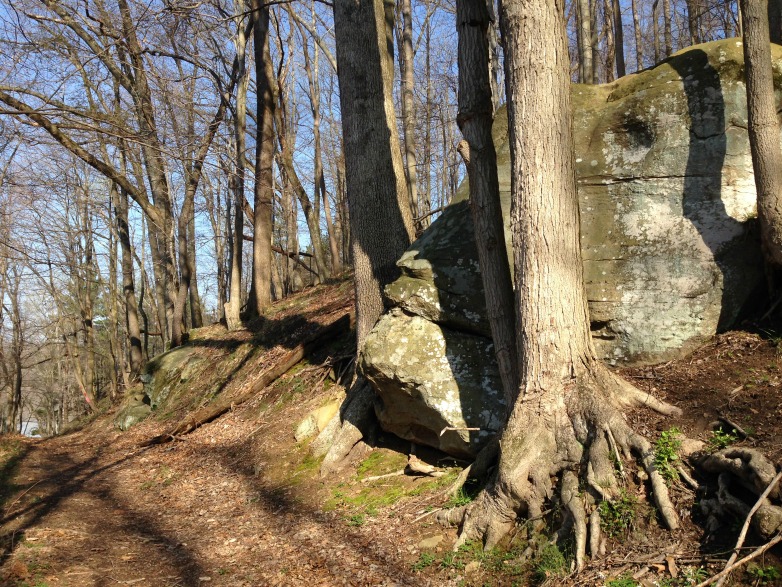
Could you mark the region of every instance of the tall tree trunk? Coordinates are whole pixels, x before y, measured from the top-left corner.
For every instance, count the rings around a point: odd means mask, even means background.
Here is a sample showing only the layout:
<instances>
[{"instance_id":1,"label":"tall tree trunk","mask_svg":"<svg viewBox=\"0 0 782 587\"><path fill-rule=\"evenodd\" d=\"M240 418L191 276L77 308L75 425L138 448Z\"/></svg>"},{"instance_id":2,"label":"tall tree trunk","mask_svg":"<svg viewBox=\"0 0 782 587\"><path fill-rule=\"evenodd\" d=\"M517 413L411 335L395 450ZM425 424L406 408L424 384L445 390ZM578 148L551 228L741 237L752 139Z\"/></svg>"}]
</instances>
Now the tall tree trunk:
<instances>
[{"instance_id":1,"label":"tall tree trunk","mask_svg":"<svg viewBox=\"0 0 782 587\"><path fill-rule=\"evenodd\" d=\"M91 213L88 194L84 193L81 205L81 228L84 234L84 241L83 272L81 314L81 325L84 343L84 360L83 373L86 392L93 402L96 398L96 388L95 384L96 368L95 334L94 325L94 284L95 278L93 230Z\"/></svg>"},{"instance_id":2,"label":"tall tree trunk","mask_svg":"<svg viewBox=\"0 0 782 587\"><path fill-rule=\"evenodd\" d=\"M698 44L702 42L700 34L700 0L686 0L687 11L688 15L688 23L690 39L691 44Z\"/></svg>"},{"instance_id":3,"label":"tall tree trunk","mask_svg":"<svg viewBox=\"0 0 782 587\"><path fill-rule=\"evenodd\" d=\"M659 23L658 12L659 0L654 0L652 4L652 18L653 40L654 60L656 65L661 59L661 46L659 30Z\"/></svg>"},{"instance_id":4,"label":"tall tree trunk","mask_svg":"<svg viewBox=\"0 0 782 587\"><path fill-rule=\"evenodd\" d=\"M581 83L589 84L593 84L595 80L592 75L593 70L592 57L592 47L591 43L592 37L592 27L591 4L590 0L577 0L577 18L579 49L579 65L580 79Z\"/></svg>"},{"instance_id":5,"label":"tall tree trunk","mask_svg":"<svg viewBox=\"0 0 782 587\"><path fill-rule=\"evenodd\" d=\"M138 305L135 293L135 287L133 267L133 259L128 222L128 195L123 189L113 191L115 197L114 206L118 237L121 250L121 264L122 280L125 308L125 321L129 344L128 354L129 360L130 380L134 381L139 375L143 366L143 359Z\"/></svg>"},{"instance_id":6,"label":"tall tree trunk","mask_svg":"<svg viewBox=\"0 0 782 587\"><path fill-rule=\"evenodd\" d=\"M230 189L233 194L234 222L230 253L229 300L225 306L226 323L229 330L235 330L241 327L242 264L243 234L244 178L245 158L246 108L246 101L249 82L249 74L246 70L246 64L245 53L247 40L240 20L237 29L236 49L240 67L234 119L234 135L233 139L235 151L234 166L230 173L229 182Z\"/></svg>"},{"instance_id":7,"label":"tall tree trunk","mask_svg":"<svg viewBox=\"0 0 782 587\"><path fill-rule=\"evenodd\" d=\"M665 56L668 57L672 54L673 50L672 32L671 25L671 13L670 0L663 0L663 13L664 29L665 51Z\"/></svg>"},{"instance_id":8,"label":"tall tree trunk","mask_svg":"<svg viewBox=\"0 0 782 587\"><path fill-rule=\"evenodd\" d=\"M195 206L191 210L191 216L188 222L188 255L191 261L192 269L192 273L189 292L190 294L190 306L191 324L193 328L201 328L203 325L203 310L201 302L201 297L199 292L197 272L197 264L195 218Z\"/></svg>"},{"instance_id":9,"label":"tall tree trunk","mask_svg":"<svg viewBox=\"0 0 782 587\"><path fill-rule=\"evenodd\" d=\"M319 45L315 43L313 49L314 54L311 61L307 41L304 34L303 27L299 25L306 74L308 79L310 103L313 123L314 175L315 197L322 201L327 230L330 256L330 275L339 275L342 271L342 266L337 237L333 223L329 198L327 193L322 154L320 97L319 66ZM289 14L294 13L289 5ZM313 20L315 19L313 4Z\"/></svg>"},{"instance_id":10,"label":"tall tree trunk","mask_svg":"<svg viewBox=\"0 0 782 587\"><path fill-rule=\"evenodd\" d=\"M762 247L766 261L778 267L782 266L782 151L780 147L780 134L774 90L772 64L769 40L768 13L764 1L750 0L741 0L740 4L744 22L743 47L745 61L748 116L748 127L757 195Z\"/></svg>"},{"instance_id":11,"label":"tall tree trunk","mask_svg":"<svg viewBox=\"0 0 782 587\"><path fill-rule=\"evenodd\" d=\"M769 34L770 42L778 44L782 44L782 0L768 0L768 14Z\"/></svg>"},{"instance_id":12,"label":"tall tree trunk","mask_svg":"<svg viewBox=\"0 0 782 587\"><path fill-rule=\"evenodd\" d=\"M345 150L345 166L356 296L356 326L357 348L360 354L365 337L383 312L383 288L400 274L395 262L412 241L414 230L398 139L393 102L393 53L390 41L393 37L393 3L380 0L335 0L334 16L340 88L340 99ZM323 463L324 472L339 466L363 435L363 430L371 421L373 394L363 379L351 389L341 411L342 425Z\"/></svg>"},{"instance_id":13,"label":"tall tree trunk","mask_svg":"<svg viewBox=\"0 0 782 587\"><path fill-rule=\"evenodd\" d=\"M621 6L618 0L611 0L613 9L614 25L616 72L618 78L626 76L626 69L624 47L624 36L622 14Z\"/></svg>"},{"instance_id":14,"label":"tall tree trunk","mask_svg":"<svg viewBox=\"0 0 782 587\"><path fill-rule=\"evenodd\" d=\"M610 82L615 80L614 68L616 57L616 49L614 33L614 20L613 11L614 7L613 0L603 0L604 20L604 32L606 48L605 51L605 82Z\"/></svg>"},{"instance_id":15,"label":"tall tree trunk","mask_svg":"<svg viewBox=\"0 0 782 587\"><path fill-rule=\"evenodd\" d=\"M251 7L255 24L253 33L257 91L256 112L258 131L256 139L255 160L253 247L252 284L248 311L251 316L258 316L271 305L272 267L272 243L274 186L273 167L275 145L274 138L275 99L273 91L273 71L270 52L269 17L269 6L261 6L260 0L251 0Z\"/></svg>"},{"instance_id":16,"label":"tall tree trunk","mask_svg":"<svg viewBox=\"0 0 782 587\"><path fill-rule=\"evenodd\" d=\"M424 217L419 223L422 229L426 229L431 223L431 217L430 212L432 204L432 185L431 181L432 169L432 118L434 97L431 67L431 21L427 21L425 32L425 69L426 99L424 120L425 124L424 137L424 155L423 168L424 172L422 200L419 215Z\"/></svg>"},{"instance_id":17,"label":"tall tree trunk","mask_svg":"<svg viewBox=\"0 0 782 587\"><path fill-rule=\"evenodd\" d=\"M359 347L383 310L382 289L400 274L395 262L411 242L414 232L397 135L392 97L393 77L393 58L388 42L388 34L392 31L393 5L381 0L338 0L335 5L335 22L340 84L340 97L345 145L346 179L351 228L351 245L355 270L357 306L357 339Z\"/></svg>"},{"instance_id":18,"label":"tall tree trunk","mask_svg":"<svg viewBox=\"0 0 782 587\"><path fill-rule=\"evenodd\" d=\"M459 145L459 150L466 162L469 176L470 202L480 266L493 342L507 406L512 406L518 387L518 378L514 324L514 296L505 242L497 169L496 153L492 137L493 109L489 46L487 34L491 24L486 0L457 0L457 13L459 88L458 99L459 109L457 120L464 139Z\"/></svg>"},{"instance_id":19,"label":"tall tree trunk","mask_svg":"<svg viewBox=\"0 0 782 587\"><path fill-rule=\"evenodd\" d=\"M414 68L412 10L411 0L399 0L402 24L400 59L402 106L402 124L404 133L405 167L410 205L415 218L422 216L419 204L415 131L414 76Z\"/></svg>"},{"instance_id":20,"label":"tall tree trunk","mask_svg":"<svg viewBox=\"0 0 782 587\"><path fill-rule=\"evenodd\" d=\"M643 68L643 45L640 19L636 4L637 0L631 0L631 8L633 20L635 42L636 64L636 71L641 71Z\"/></svg>"},{"instance_id":21,"label":"tall tree trunk","mask_svg":"<svg viewBox=\"0 0 782 587\"><path fill-rule=\"evenodd\" d=\"M509 110L509 140L511 155L511 208L516 289L516 324L520 389L500 442L500 461L487 486L470 505L443 513L440 518L464 522L456 547L468 540L480 540L490 549L515 525L519 515L534 518L544 515L544 503L556 488L553 481L557 475L563 513L572 521L576 539L575 560L577 569L584 565L587 536L595 557L600 547L600 520L596 503L620 494L612 456L633 449L641 458L649 477L658 509L669 528L677 526L677 518L661 476L656 470L650 443L631 430L621 412L625 405L640 405L649 398L616 376L596 359L590 336L580 245L579 209L575 183L568 52L563 9L555 0L521 0L503 4L501 13ZM651 405L670 414L676 410L658 401ZM609 438L616 441L617 451L610 449ZM587 532L587 511L593 511Z\"/></svg>"},{"instance_id":22,"label":"tall tree trunk","mask_svg":"<svg viewBox=\"0 0 782 587\"><path fill-rule=\"evenodd\" d=\"M591 51L592 83L596 84L600 83L599 72L600 55L599 42L599 29L597 19L597 12L598 0L589 0L590 24L590 32L591 34L589 43Z\"/></svg>"}]
</instances>

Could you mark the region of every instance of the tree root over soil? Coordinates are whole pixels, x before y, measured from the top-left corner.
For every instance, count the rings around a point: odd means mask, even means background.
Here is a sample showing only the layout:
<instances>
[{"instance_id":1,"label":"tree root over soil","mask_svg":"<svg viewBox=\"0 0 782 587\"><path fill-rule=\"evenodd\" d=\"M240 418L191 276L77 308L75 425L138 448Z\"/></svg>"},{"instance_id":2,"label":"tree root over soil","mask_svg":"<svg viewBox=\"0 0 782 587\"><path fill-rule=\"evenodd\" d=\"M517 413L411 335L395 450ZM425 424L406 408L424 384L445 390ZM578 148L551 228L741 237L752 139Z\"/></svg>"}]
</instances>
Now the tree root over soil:
<instances>
[{"instance_id":1,"label":"tree root over soil","mask_svg":"<svg viewBox=\"0 0 782 587\"><path fill-rule=\"evenodd\" d=\"M744 447L732 447L704 456L695 462L698 468L704 472L717 475L717 490L714 496L700 500L699 505L702 512L707 518L706 526L708 531L713 531L723 526L721 519L729 514L743 520L752 512L752 527L762 539L770 540L782 529L782 508L779 504L782 497L782 491L776 483L768 490L768 494L757 505L754 512L752 503L747 503L741 496L751 495L760 496L769 488L777 473L776 468L763 454L756 450Z\"/></svg>"},{"instance_id":2,"label":"tree root over soil","mask_svg":"<svg viewBox=\"0 0 782 587\"><path fill-rule=\"evenodd\" d=\"M583 569L588 543L591 556L597 556L603 547L598 506L600 502L617 498L620 494L621 461L635 455L648 474L651 492L664 524L670 529L678 528L678 519L664 480L655 467L653 450L650 442L630 428L623 413L630 407L647 407L666 415L679 415L681 411L644 393L612 373L600 363L595 362L558 389L526 394L515 406L501 439L499 465L487 486L472 504L439 513L438 518L442 523L461 524L461 531L454 549L471 540L482 540L486 549L496 545L514 526L518 517L537 518L542 515L545 501L553 499L558 488L563 514L559 537L573 529L576 544L575 559L577 569Z\"/></svg>"}]
</instances>

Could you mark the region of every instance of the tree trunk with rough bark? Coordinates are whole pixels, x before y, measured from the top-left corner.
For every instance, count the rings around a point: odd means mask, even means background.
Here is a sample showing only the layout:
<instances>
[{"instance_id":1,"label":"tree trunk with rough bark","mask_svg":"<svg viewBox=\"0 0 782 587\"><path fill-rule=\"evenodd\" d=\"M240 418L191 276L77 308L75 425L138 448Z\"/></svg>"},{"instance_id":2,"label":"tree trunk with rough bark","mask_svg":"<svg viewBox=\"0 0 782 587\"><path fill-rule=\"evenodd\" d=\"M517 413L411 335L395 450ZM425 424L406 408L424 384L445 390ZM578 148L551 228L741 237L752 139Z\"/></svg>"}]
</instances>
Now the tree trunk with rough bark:
<instances>
[{"instance_id":1,"label":"tree trunk with rough bark","mask_svg":"<svg viewBox=\"0 0 782 587\"><path fill-rule=\"evenodd\" d=\"M581 83L591 84L595 82L592 76L592 48L591 44L592 34L591 26L592 22L591 13L591 5L590 0L577 0L577 13L579 66L580 80Z\"/></svg>"},{"instance_id":2,"label":"tree trunk with rough bark","mask_svg":"<svg viewBox=\"0 0 782 587\"><path fill-rule=\"evenodd\" d=\"M501 16L509 106L509 138L511 150L511 210L516 291L516 324L520 389L500 442L500 463L484 489L470 505L441 514L441 520L464 522L456 549L468 540L479 539L490 549L515 525L518 516L536 518L543 515L544 504L556 489L560 492L564 516L572 523L576 539L575 558L578 569L584 565L587 541L593 554L598 554L601 538L596 503L618 496L620 480L613 458L636 453L648 473L655 502L667 527L676 528L677 517L660 474L655 470L651 445L629 427L622 411L630 406L646 406L668 414L678 410L637 390L607 369L596 357L590 335L581 256L578 200L575 183L568 54L563 7L553 0L522 0L503 4Z\"/></svg>"},{"instance_id":3,"label":"tree trunk with rough bark","mask_svg":"<svg viewBox=\"0 0 782 587\"><path fill-rule=\"evenodd\" d=\"M616 71L617 79L626 76L626 69L624 47L624 36L622 14L621 8L619 0L612 0L614 23L614 43L615 49Z\"/></svg>"},{"instance_id":4,"label":"tree trunk with rough bark","mask_svg":"<svg viewBox=\"0 0 782 587\"><path fill-rule=\"evenodd\" d=\"M229 294L228 301L225 305L225 314L226 322L228 330L235 330L240 328L242 324L240 315L242 286L241 281L242 267L243 229L244 179L244 156L246 124L246 99L249 80L249 75L246 69L245 53L247 40L240 20L237 30L236 49L239 62L239 84L238 82L234 119L234 138L235 160L229 176L229 182L230 190L233 194L234 221L230 252Z\"/></svg>"},{"instance_id":5,"label":"tree trunk with rough bark","mask_svg":"<svg viewBox=\"0 0 782 587\"><path fill-rule=\"evenodd\" d=\"M643 68L643 45L640 19L637 7L636 0L631 0L631 9L633 21L635 42L636 62L636 71L641 71Z\"/></svg>"},{"instance_id":6,"label":"tree trunk with rough bark","mask_svg":"<svg viewBox=\"0 0 782 587\"><path fill-rule=\"evenodd\" d=\"M136 298L133 268L133 261L129 228L128 223L128 196L124 190L120 189L112 192L115 197L114 207L116 219L118 238L121 250L121 265L122 281L125 305L125 321L129 345L128 351L130 380L134 382L141 372L143 365L143 357L141 343L141 333L139 319L138 303Z\"/></svg>"},{"instance_id":7,"label":"tree trunk with rough bark","mask_svg":"<svg viewBox=\"0 0 782 587\"><path fill-rule=\"evenodd\" d=\"M688 24L691 44L697 44L701 43L700 28L700 4L699 0L687 0L686 2L688 17Z\"/></svg>"},{"instance_id":8,"label":"tree trunk with rough bark","mask_svg":"<svg viewBox=\"0 0 782 587\"><path fill-rule=\"evenodd\" d=\"M768 15L764 2L741 0L740 4L744 21L743 38L743 47L745 62L748 115L748 128L757 194L758 215L761 229L761 244L766 260L777 267L782 266L782 151L780 147L780 132L777 116L769 38Z\"/></svg>"},{"instance_id":9,"label":"tree trunk with rough bark","mask_svg":"<svg viewBox=\"0 0 782 587\"><path fill-rule=\"evenodd\" d=\"M346 181L356 296L356 325L357 347L359 354L366 336L383 312L383 288L400 275L396 262L414 237L413 223L397 134L393 98L393 2L378 0L335 0L334 14L345 158ZM371 422L373 391L360 379L349 392L341 411L342 424L324 461L322 471L326 472L338 467L363 436L362 429Z\"/></svg>"},{"instance_id":10,"label":"tree trunk with rough bark","mask_svg":"<svg viewBox=\"0 0 782 587\"><path fill-rule=\"evenodd\" d=\"M672 54L673 50L672 32L671 13L670 0L663 0L663 14L664 30L665 52L665 56L668 57Z\"/></svg>"},{"instance_id":11,"label":"tree trunk with rough bark","mask_svg":"<svg viewBox=\"0 0 782 587\"><path fill-rule=\"evenodd\" d=\"M418 218L421 214L418 198L417 162L416 153L415 128L414 80L412 7L411 0L399 0L399 5L402 23L400 44L400 69L401 75L402 113L405 159L405 167L410 205L413 212L414 217Z\"/></svg>"},{"instance_id":12,"label":"tree trunk with rough bark","mask_svg":"<svg viewBox=\"0 0 782 587\"><path fill-rule=\"evenodd\" d=\"M274 187L273 168L275 146L274 141L274 118L275 114L274 75L270 51L269 6L261 6L260 0L251 0L254 23L254 49L257 91L257 116L258 132L256 138L255 161L253 247L252 283L248 311L249 315L258 316L271 305L272 267L272 242Z\"/></svg>"},{"instance_id":13,"label":"tree trunk with rough bark","mask_svg":"<svg viewBox=\"0 0 782 587\"><path fill-rule=\"evenodd\" d=\"M518 389L518 374L516 362L516 343L514 329L514 297L509 263L506 250L498 181L496 153L491 133L494 116L490 70L491 59L488 35L491 22L486 0L457 0L458 61L459 75L458 108L457 122L464 137L458 148L467 165L470 191L470 203L490 326L507 407L512 405Z\"/></svg>"}]
</instances>

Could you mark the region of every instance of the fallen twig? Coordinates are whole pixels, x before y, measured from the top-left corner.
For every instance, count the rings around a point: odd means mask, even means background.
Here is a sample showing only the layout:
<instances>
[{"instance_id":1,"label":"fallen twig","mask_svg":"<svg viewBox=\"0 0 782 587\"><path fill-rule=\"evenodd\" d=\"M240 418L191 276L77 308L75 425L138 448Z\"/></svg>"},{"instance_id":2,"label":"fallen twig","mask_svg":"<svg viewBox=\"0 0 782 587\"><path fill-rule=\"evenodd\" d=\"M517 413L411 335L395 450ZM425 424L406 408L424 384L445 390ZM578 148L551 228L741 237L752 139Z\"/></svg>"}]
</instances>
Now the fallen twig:
<instances>
[{"instance_id":1,"label":"fallen twig","mask_svg":"<svg viewBox=\"0 0 782 587\"><path fill-rule=\"evenodd\" d=\"M675 468L683 480L691 489L696 490L698 489L699 485L695 479L688 474L685 470L683 466L680 465Z\"/></svg>"},{"instance_id":2,"label":"fallen twig","mask_svg":"<svg viewBox=\"0 0 782 587\"><path fill-rule=\"evenodd\" d=\"M400 476L405 474L405 469L401 469L396 471L386 474L368 477L361 479L361 483L366 483L382 479L396 476Z\"/></svg>"},{"instance_id":3,"label":"fallen twig","mask_svg":"<svg viewBox=\"0 0 782 587\"><path fill-rule=\"evenodd\" d=\"M695 586L697 587L705 587L725 577L737 568L758 557L778 543L782 540L782 534L778 534L768 542L737 562L728 567L716 575Z\"/></svg>"},{"instance_id":4,"label":"fallen twig","mask_svg":"<svg viewBox=\"0 0 782 587\"><path fill-rule=\"evenodd\" d=\"M4 514L7 514L10 509L17 503L21 500L22 497L43 481L43 478L32 485L24 491L15 499L7 506L4 509Z\"/></svg>"},{"instance_id":5,"label":"fallen twig","mask_svg":"<svg viewBox=\"0 0 782 587\"><path fill-rule=\"evenodd\" d=\"M738 556L738 549L742 547L753 516L760 507L766 498L776 486L782 477L782 471L780 471L772 480L757 500L748 514L740 533L734 550L726 564L724 572L731 566ZM717 581L717 587L719 587L723 584L729 573L727 573Z\"/></svg>"},{"instance_id":6,"label":"fallen twig","mask_svg":"<svg viewBox=\"0 0 782 587\"><path fill-rule=\"evenodd\" d=\"M443 508L436 508L419 516L413 520L413 524L428 516L442 510Z\"/></svg>"}]
</instances>

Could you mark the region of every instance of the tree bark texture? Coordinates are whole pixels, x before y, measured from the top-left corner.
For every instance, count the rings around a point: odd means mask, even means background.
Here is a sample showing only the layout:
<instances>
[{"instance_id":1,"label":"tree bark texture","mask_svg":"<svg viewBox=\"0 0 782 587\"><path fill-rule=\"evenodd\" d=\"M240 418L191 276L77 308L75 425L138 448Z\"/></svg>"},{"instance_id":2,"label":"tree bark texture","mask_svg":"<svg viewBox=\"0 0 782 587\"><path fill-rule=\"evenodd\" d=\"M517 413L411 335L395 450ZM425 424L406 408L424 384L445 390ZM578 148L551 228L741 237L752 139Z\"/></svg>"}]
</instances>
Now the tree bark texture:
<instances>
[{"instance_id":1,"label":"tree bark texture","mask_svg":"<svg viewBox=\"0 0 782 587\"><path fill-rule=\"evenodd\" d=\"M393 5L379 0L336 0L334 9L343 132L345 146L346 182L351 229L351 245L355 274L357 309L357 339L359 347L383 310L382 289L400 274L395 262L410 243L413 235L413 225L398 142L392 93L393 81Z\"/></svg>"},{"instance_id":2,"label":"tree bark texture","mask_svg":"<svg viewBox=\"0 0 782 587\"><path fill-rule=\"evenodd\" d=\"M490 71L490 49L487 34L492 25L486 0L457 0L457 13L459 84L458 100L459 110L457 121L465 140L458 145L467 165L470 189L470 203L490 326L507 406L512 406L518 389L518 374L516 362L516 345L514 327L514 295L505 241L497 171L496 153L491 132L494 117Z\"/></svg>"},{"instance_id":3,"label":"tree bark texture","mask_svg":"<svg viewBox=\"0 0 782 587\"><path fill-rule=\"evenodd\" d=\"M577 0L577 17L579 48L579 65L580 79L581 83L591 84L595 81L592 76L592 48L591 44L592 36L592 29L591 4L590 0Z\"/></svg>"},{"instance_id":4,"label":"tree bark texture","mask_svg":"<svg viewBox=\"0 0 782 587\"><path fill-rule=\"evenodd\" d=\"M744 20L743 47L745 61L748 115L748 127L757 194L762 247L767 261L777 266L782 266L782 151L780 147L780 131L777 117L769 39L768 13L764 2L741 0L740 4Z\"/></svg>"},{"instance_id":5,"label":"tree bark texture","mask_svg":"<svg viewBox=\"0 0 782 587\"><path fill-rule=\"evenodd\" d=\"M612 0L614 23L614 41L615 49L616 71L617 79L626 76L626 69L624 47L624 38L622 14L619 0Z\"/></svg>"},{"instance_id":6,"label":"tree bark texture","mask_svg":"<svg viewBox=\"0 0 782 587\"><path fill-rule=\"evenodd\" d=\"M642 35L639 16L637 7L636 0L631 0L631 7L633 22L635 42L636 64L636 71L641 71L643 68L643 46Z\"/></svg>"},{"instance_id":7,"label":"tree bark texture","mask_svg":"<svg viewBox=\"0 0 782 587\"><path fill-rule=\"evenodd\" d=\"M274 75L270 51L269 6L261 6L260 0L251 0L254 22L254 49L257 91L257 121L258 129L255 153L254 214L253 235L252 296L249 302L249 315L259 315L271 305L273 208L274 192L273 166L275 145L274 140L274 118L275 114Z\"/></svg>"},{"instance_id":8,"label":"tree bark texture","mask_svg":"<svg viewBox=\"0 0 782 587\"><path fill-rule=\"evenodd\" d=\"M655 469L650 444L630 429L620 410L627 405L647 405L666 413L675 413L676 409L648 397L613 374L596 359L590 335L581 256L579 214L574 167L568 51L562 3L552 0L518 0L501 4L501 23L504 42L511 159L511 218L513 238L517 341L520 390L500 441L500 463L486 488L462 512L451 510L440 515L441 520L464 522L456 547L471 539L482 539L487 549L494 546L515 524L518 515L536 518L543 515L544 504L556 488L560 491L565 518L572 523L576 540L576 568L584 565L587 536L593 556L600 550L600 521L596 506L599 501L613 499L619 491L610 442L627 457L631 450L639 455L648 474L658 509L669 528L677 527L677 517L663 480Z\"/></svg>"},{"instance_id":9,"label":"tree bark texture","mask_svg":"<svg viewBox=\"0 0 782 587\"><path fill-rule=\"evenodd\" d=\"M421 212L418 200L417 160L416 153L415 128L414 79L414 68L412 10L411 0L399 0L400 9L402 20L402 29L400 55L401 87L402 99L402 112L405 158L405 167L410 205L416 219L421 216Z\"/></svg>"}]
</instances>

